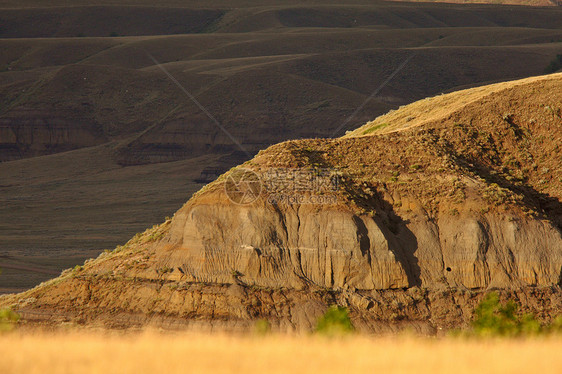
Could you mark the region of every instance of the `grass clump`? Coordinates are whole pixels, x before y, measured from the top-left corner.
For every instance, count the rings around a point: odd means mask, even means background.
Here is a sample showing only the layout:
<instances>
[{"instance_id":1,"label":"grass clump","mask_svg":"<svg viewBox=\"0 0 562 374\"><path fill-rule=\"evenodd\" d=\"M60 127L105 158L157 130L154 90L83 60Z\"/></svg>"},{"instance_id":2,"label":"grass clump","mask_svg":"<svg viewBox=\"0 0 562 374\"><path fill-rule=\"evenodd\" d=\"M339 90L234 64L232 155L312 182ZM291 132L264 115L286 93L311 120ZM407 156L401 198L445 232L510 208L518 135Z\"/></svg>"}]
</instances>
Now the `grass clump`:
<instances>
[{"instance_id":1,"label":"grass clump","mask_svg":"<svg viewBox=\"0 0 562 374\"><path fill-rule=\"evenodd\" d=\"M366 135L372 133L376 131L384 128L388 126L390 124L388 123L379 123L381 124L374 125L367 129L363 131L363 135Z\"/></svg>"},{"instance_id":2,"label":"grass clump","mask_svg":"<svg viewBox=\"0 0 562 374\"><path fill-rule=\"evenodd\" d=\"M322 317L318 321L315 331L321 334L332 336L336 336L348 334L354 332L355 329L350 319L347 308L335 305L330 307Z\"/></svg>"},{"instance_id":3,"label":"grass clump","mask_svg":"<svg viewBox=\"0 0 562 374\"><path fill-rule=\"evenodd\" d=\"M173 268L172 268L168 266L165 266L158 268L156 271L158 275L160 277L166 274L171 273L173 272Z\"/></svg>"},{"instance_id":4,"label":"grass clump","mask_svg":"<svg viewBox=\"0 0 562 374\"><path fill-rule=\"evenodd\" d=\"M409 167L414 171L417 171L423 167L419 164L414 164Z\"/></svg>"},{"instance_id":5,"label":"grass clump","mask_svg":"<svg viewBox=\"0 0 562 374\"><path fill-rule=\"evenodd\" d=\"M497 292L492 292L485 296L475 310L475 318L472 323L472 331L476 336L487 337L491 337L498 336L502 337L529 336L550 333L558 333L562 332L562 317L558 317L552 322L548 324L541 324L533 314L522 314L518 312L519 306L515 301L511 300L501 304Z\"/></svg>"},{"instance_id":6,"label":"grass clump","mask_svg":"<svg viewBox=\"0 0 562 374\"><path fill-rule=\"evenodd\" d=\"M254 326L254 330L256 334L261 336L269 334L271 331L271 325L267 319L260 319L256 321Z\"/></svg>"},{"instance_id":7,"label":"grass clump","mask_svg":"<svg viewBox=\"0 0 562 374\"><path fill-rule=\"evenodd\" d=\"M13 311L9 308L4 308L6 309L0 309L0 332L9 331L11 331L15 326L19 320L20 318L19 314Z\"/></svg>"},{"instance_id":8,"label":"grass clump","mask_svg":"<svg viewBox=\"0 0 562 374\"><path fill-rule=\"evenodd\" d=\"M484 198L485 198L497 206L504 204L508 200L509 194L509 190L501 187L497 183L492 183L486 187L483 193Z\"/></svg>"}]
</instances>

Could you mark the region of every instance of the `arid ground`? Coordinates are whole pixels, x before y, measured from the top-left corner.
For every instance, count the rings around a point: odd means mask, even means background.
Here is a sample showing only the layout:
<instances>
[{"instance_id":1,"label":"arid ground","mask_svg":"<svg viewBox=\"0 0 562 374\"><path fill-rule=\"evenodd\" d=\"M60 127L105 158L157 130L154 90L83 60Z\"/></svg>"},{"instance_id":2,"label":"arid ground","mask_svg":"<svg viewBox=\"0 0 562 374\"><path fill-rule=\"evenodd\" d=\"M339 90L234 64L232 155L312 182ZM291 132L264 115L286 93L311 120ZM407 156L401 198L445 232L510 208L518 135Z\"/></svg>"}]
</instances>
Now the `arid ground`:
<instances>
[{"instance_id":1,"label":"arid ground","mask_svg":"<svg viewBox=\"0 0 562 374\"><path fill-rule=\"evenodd\" d=\"M419 4L361 1L261 2L227 1L208 3L173 1L154 3L141 1L95 2L17 1L0 1L0 161L0 292L22 291L125 240L174 213L198 188L270 144L289 139L340 136L391 109L425 97L465 87L541 74L562 49L562 10L558 7L527 7L487 5ZM162 68L177 80L242 146L243 151L166 75Z\"/></svg>"},{"instance_id":2,"label":"arid ground","mask_svg":"<svg viewBox=\"0 0 562 374\"><path fill-rule=\"evenodd\" d=\"M501 299L519 302L522 312L534 314L541 323L552 323L562 311L560 284L562 237L562 171L560 163L562 134L562 73L556 73L467 89L420 100L390 112L339 138L292 140L273 145L205 186L164 222L134 236L126 244L107 251L33 289L14 295L0 295L0 308L13 308L29 325L56 326L69 323L121 329L157 326L168 330L201 328L246 331L259 319L266 319L275 332L313 330L317 320L332 304L348 307L352 324L363 333L394 332L409 329L429 336L454 328L469 328L477 305L492 288L498 290ZM253 173L262 189L251 201L239 202L230 192L246 192L247 182L236 179L240 172ZM333 197L326 202L291 202L294 197L310 199Z\"/></svg>"},{"instance_id":3,"label":"arid ground","mask_svg":"<svg viewBox=\"0 0 562 374\"><path fill-rule=\"evenodd\" d=\"M424 2L350 0L226 1L166 0L155 4L146 0L90 1L0 0L0 373L446 373L562 373L562 271L562 10L559 0L523 0ZM307 171L330 185L331 203L295 204L281 200L288 191L313 199L325 193L323 189L301 190L303 180L283 174L283 187L263 184L255 200L241 205L228 187L241 170L263 180L288 170ZM332 337L321 321L341 334Z\"/></svg>"}]
</instances>

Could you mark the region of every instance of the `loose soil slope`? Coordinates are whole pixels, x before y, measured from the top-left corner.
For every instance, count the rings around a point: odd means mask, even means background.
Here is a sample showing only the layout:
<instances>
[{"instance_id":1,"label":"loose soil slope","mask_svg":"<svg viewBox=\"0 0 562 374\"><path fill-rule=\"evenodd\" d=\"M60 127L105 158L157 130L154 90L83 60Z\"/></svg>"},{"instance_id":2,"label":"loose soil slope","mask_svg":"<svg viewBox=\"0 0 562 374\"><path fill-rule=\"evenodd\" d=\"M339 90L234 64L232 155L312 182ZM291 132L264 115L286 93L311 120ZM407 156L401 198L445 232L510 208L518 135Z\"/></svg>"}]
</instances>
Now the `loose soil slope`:
<instances>
[{"instance_id":1,"label":"loose soil slope","mask_svg":"<svg viewBox=\"0 0 562 374\"><path fill-rule=\"evenodd\" d=\"M385 116L397 120L381 126L376 121L342 138L291 141L274 145L202 189L169 220L133 238L128 243L26 293L1 297L1 305L15 307L27 321L97 323L118 328L151 324L170 327L249 328L257 318L267 318L276 330L310 329L329 303L349 306L354 324L364 331L394 330L407 326L427 333L468 323L478 300L487 289L499 289L502 297L512 297L545 320L562 311L560 284L562 264L562 170L560 165L562 140L562 74L554 74L452 93L411 104ZM230 180L246 169L254 171L262 183L258 200L240 205ZM302 188L316 169L313 180L324 188ZM283 197L315 202L293 203ZM237 185L255 191L256 184ZM407 126L400 119L410 118Z\"/></svg>"}]
</instances>

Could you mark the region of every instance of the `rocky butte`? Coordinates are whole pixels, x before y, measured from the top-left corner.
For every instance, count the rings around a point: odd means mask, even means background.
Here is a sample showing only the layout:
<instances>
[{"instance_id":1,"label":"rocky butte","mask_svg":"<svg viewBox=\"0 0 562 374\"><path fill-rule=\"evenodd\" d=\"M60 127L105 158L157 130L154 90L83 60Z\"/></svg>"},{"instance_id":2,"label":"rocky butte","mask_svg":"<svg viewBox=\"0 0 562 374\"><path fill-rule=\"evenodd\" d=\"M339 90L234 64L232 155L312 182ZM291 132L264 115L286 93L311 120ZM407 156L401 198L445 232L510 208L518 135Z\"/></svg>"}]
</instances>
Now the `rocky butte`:
<instances>
[{"instance_id":1,"label":"rocky butte","mask_svg":"<svg viewBox=\"0 0 562 374\"><path fill-rule=\"evenodd\" d=\"M151 325L167 328L250 329L258 319L267 319L275 330L309 330L330 304L347 305L355 327L363 331L395 331L406 327L425 333L466 325L472 319L474 307L488 290L498 290L502 298L513 298L546 321L562 312L561 274L562 258L562 73L468 89L419 101L386 114L341 138L288 141L267 148L253 159L229 171L196 193L172 218L136 236L125 244L24 293L0 297L0 307L12 306L27 323L56 324L68 322L118 328Z\"/></svg>"}]
</instances>

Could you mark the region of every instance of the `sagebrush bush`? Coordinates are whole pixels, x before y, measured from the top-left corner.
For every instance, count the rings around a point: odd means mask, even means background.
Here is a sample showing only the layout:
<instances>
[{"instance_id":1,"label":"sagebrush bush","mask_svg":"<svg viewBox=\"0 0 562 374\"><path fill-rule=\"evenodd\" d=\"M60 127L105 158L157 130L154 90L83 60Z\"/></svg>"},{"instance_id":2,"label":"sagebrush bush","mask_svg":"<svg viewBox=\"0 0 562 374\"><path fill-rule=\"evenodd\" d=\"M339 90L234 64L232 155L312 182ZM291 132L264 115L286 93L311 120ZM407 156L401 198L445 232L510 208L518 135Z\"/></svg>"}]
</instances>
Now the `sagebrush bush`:
<instances>
[{"instance_id":1,"label":"sagebrush bush","mask_svg":"<svg viewBox=\"0 0 562 374\"><path fill-rule=\"evenodd\" d=\"M270 333L271 331L271 326L268 320L266 319L260 319L255 322L254 329L255 333L259 335L266 335Z\"/></svg>"},{"instance_id":2,"label":"sagebrush bush","mask_svg":"<svg viewBox=\"0 0 562 374\"><path fill-rule=\"evenodd\" d=\"M9 308L4 308L6 309L0 309L0 332L4 331L8 331L12 330L17 322L19 321L20 317L17 313L13 311Z\"/></svg>"},{"instance_id":3,"label":"sagebrush bush","mask_svg":"<svg viewBox=\"0 0 562 374\"><path fill-rule=\"evenodd\" d=\"M541 324L534 315L529 313L524 314L518 313L519 305L511 299L504 303L500 303L498 294L495 291L485 296L475 310L475 317L472 323L472 331L478 336L528 336L549 333L562 332L562 317L558 317L549 324Z\"/></svg>"},{"instance_id":4,"label":"sagebrush bush","mask_svg":"<svg viewBox=\"0 0 562 374\"><path fill-rule=\"evenodd\" d=\"M323 316L319 318L316 328L316 332L330 336L347 334L353 332L355 329L349 317L347 308L339 306L334 305L329 308Z\"/></svg>"}]
</instances>

